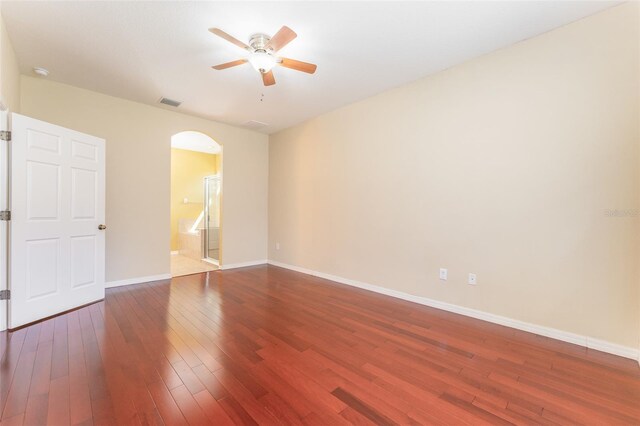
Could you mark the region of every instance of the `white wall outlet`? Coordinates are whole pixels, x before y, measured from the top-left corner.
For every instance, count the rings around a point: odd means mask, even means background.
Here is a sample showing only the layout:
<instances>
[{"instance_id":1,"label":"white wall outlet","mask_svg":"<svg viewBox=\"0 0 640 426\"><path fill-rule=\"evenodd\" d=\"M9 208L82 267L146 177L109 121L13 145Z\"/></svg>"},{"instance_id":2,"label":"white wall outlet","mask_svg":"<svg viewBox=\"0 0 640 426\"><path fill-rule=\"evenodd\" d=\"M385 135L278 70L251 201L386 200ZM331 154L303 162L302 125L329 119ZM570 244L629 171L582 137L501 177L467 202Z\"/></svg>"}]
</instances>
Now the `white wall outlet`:
<instances>
[{"instance_id":1,"label":"white wall outlet","mask_svg":"<svg viewBox=\"0 0 640 426\"><path fill-rule=\"evenodd\" d=\"M476 274L470 273L468 275L468 284L471 285L476 285L477 283L477 279Z\"/></svg>"},{"instance_id":2,"label":"white wall outlet","mask_svg":"<svg viewBox=\"0 0 640 426\"><path fill-rule=\"evenodd\" d=\"M443 268L440 268L439 273L439 278L442 280L447 280L448 273L447 269Z\"/></svg>"},{"instance_id":3,"label":"white wall outlet","mask_svg":"<svg viewBox=\"0 0 640 426\"><path fill-rule=\"evenodd\" d=\"M280 250L280 243L278 242L275 243L275 248L276 250Z\"/></svg>"}]
</instances>

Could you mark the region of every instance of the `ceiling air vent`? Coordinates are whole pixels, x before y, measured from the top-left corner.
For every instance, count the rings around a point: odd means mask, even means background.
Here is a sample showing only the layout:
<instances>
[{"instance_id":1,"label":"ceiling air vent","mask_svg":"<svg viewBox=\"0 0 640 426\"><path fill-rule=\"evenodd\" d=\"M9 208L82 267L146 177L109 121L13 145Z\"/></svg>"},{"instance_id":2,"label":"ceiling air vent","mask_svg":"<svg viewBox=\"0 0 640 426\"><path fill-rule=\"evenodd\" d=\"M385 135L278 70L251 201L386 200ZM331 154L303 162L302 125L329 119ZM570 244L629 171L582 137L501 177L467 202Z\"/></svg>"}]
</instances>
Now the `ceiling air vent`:
<instances>
[{"instance_id":1,"label":"ceiling air vent","mask_svg":"<svg viewBox=\"0 0 640 426\"><path fill-rule=\"evenodd\" d=\"M252 120L253 121L248 121L244 123L244 127L254 130L264 127L268 126L268 124L263 122Z\"/></svg>"},{"instance_id":2,"label":"ceiling air vent","mask_svg":"<svg viewBox=\"0 0 640 426\"><path fill-rule=\"evenodd\" d=\"M181 105L181 102L173 100L168 98L162 97L159 102L162 104L168 105L173 107L177 107Z\"/></svg>"}]
</instances>

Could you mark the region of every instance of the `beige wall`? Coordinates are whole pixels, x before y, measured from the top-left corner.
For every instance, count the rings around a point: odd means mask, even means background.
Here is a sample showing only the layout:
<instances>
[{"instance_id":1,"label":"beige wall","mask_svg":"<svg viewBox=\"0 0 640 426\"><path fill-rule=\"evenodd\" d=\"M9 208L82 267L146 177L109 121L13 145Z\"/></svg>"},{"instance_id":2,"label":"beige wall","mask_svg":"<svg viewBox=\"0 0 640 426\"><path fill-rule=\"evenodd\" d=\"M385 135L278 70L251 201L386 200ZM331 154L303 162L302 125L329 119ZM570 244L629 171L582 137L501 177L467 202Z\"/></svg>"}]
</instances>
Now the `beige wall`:
<instances>
[{"instance_id":1,"label":"beige wall","mask_svg":"<svg viewBox=\"0 0 640 426\"><path fill-rule=\"evenodd\" d=\"M326 114L270 137L269 205L269 258L280 262L616 343L633 348L639 347L639 217L606 217L605 209L640 209L639 52L638 3L626 4L404 86ZM449 281L441 282L438 278L438 267L449 268ZM469 272L478 274L478 286L465 283Z\"/></svg>"},{"instance_id":2,"label":"beige wall","mask_svg":"<svg viewBox=\"0 0 640 426\"><path fill-rule=\"evenodd\" d=\"M191 219L195 221L204 209L204 177L217 174L218 167L218 155L181 149L171 148L171 192L170 209L171 231L171 250L176 251L180 249L179 238L179 219ZM188 199L188 203L184 203L184 198Z\"/></svg>"},{"instance_id":3,"label":"beige wall","mask_svg":"<svg viewBox=\"0 0 640 426\"><path fill-rule=\"evenodd\" d=\"M20 75L15 54L1 15L0 16L0 99L11 112L20 112Z\"/></svg>"},{"instance_id":4,"label":"beige wall","mask_svg":"<svg viewBox=\"0 0 640 426\"><path fill-rule=\"evenodd\" d=\"M267 218L268 136L259 133L113 97L46 80L22 76L21 85L21 106L23 114L94 135L106 139L107 206L106 219L108 227L106 245L107 281L113 281L169 273L170 236L170 139L172 135L185 130L199 131L211 137L223 146L224 157L223 206L223 265L266 259Z\"/></svg>"}]
</instances>

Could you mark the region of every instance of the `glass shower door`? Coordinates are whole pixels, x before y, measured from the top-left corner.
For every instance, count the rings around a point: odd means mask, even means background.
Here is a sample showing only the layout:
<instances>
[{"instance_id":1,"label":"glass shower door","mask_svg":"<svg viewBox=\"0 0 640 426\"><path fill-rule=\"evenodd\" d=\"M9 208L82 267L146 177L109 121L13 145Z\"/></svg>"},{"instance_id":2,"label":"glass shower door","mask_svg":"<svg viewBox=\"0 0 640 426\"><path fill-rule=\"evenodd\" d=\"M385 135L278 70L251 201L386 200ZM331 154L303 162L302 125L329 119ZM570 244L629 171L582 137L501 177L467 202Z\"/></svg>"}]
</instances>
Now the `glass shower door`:
<instances>
[{"instance_id":1,"label":"glass shower door","mask_svg":"<svg viewBox=\"0 0 640 426\"><path fill-rule=\"evenodd\" d=\"M220 258L220 177L216 175L205 177L204 182L204 198L205 202L204 211L204 232L205 230L204 258L218 265Z\"/></svg>"}]
</instances>

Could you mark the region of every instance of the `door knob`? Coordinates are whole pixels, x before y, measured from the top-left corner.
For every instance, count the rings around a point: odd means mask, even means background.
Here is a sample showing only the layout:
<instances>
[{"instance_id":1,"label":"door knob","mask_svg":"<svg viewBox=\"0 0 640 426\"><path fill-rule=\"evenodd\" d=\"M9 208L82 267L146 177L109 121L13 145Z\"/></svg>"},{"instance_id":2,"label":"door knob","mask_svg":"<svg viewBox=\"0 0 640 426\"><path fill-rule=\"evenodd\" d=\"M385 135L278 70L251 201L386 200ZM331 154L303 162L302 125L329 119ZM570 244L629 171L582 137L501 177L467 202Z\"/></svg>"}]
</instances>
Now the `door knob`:
<instances>
[{"instance_id":1,"label":"door knob","mask_svg":"<svg viewBox=\"0 0 640 426\"><path fill-rule=\"evenodd\" d=\"M105 230L107 228L106 225L102 224L101 223L98 227L99 230Z\"/></svg>"}]
</instances>

